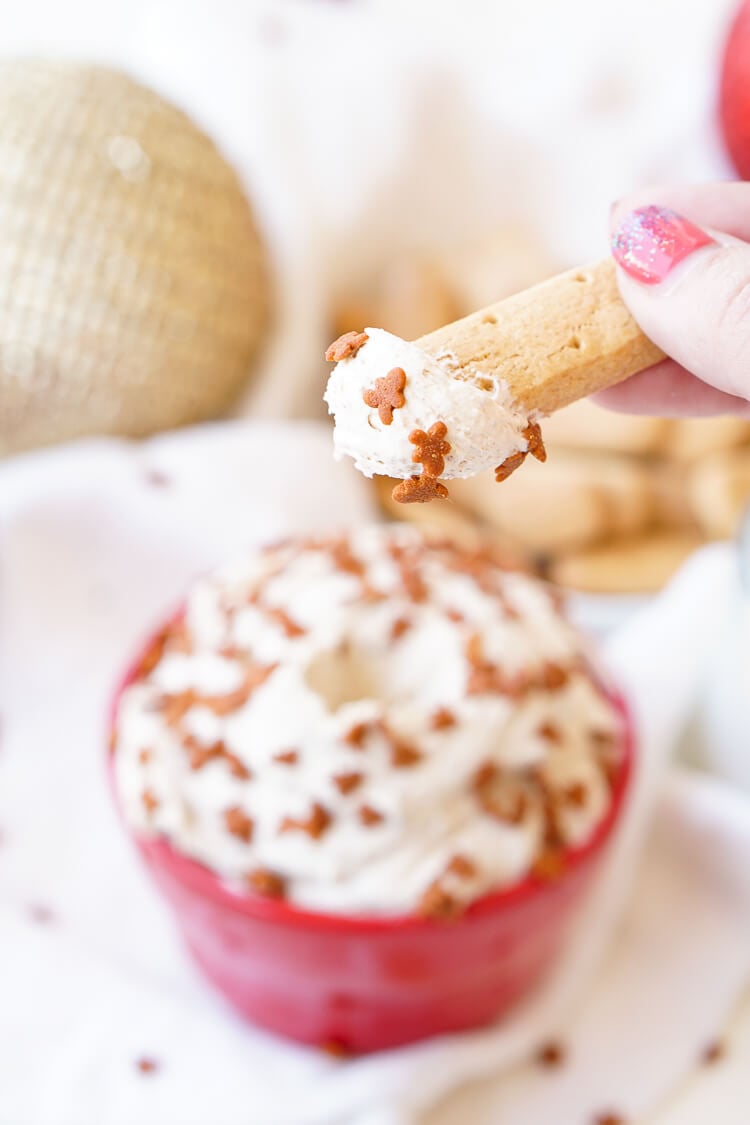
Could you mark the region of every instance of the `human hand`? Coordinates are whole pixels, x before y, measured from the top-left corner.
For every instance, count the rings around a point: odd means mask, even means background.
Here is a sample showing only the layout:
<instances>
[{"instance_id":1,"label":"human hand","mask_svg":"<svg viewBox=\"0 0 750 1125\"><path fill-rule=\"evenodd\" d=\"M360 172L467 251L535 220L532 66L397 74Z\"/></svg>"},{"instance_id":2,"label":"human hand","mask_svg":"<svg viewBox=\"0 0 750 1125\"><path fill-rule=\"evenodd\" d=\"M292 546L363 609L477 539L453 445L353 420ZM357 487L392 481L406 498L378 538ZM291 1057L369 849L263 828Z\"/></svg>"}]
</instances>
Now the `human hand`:
<instances>
[{"instance_id":1,"label":"human hand","mask_svg":"<svg viewBox=\"0 0 750 1125\"><path fill-rule=\"evenodd\" d=\"M750 183L720 183L700 186L688 185L645 190L615 204L612 214L613 248L621 294L640 327L670 358L595 396L603 405L628 412L670 416L731 414L750 416Z\"/></svg>"}]
</instances>

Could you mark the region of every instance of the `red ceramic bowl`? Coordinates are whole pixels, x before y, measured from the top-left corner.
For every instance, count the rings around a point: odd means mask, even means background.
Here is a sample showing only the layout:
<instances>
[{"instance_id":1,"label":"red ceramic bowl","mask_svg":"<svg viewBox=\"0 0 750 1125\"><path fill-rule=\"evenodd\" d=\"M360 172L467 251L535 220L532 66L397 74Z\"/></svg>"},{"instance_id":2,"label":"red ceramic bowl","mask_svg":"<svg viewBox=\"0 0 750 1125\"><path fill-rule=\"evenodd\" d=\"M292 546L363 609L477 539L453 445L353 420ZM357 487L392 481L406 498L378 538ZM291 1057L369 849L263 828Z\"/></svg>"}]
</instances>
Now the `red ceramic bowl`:
<instances>
[{"instance_id":1,"label":"red ceramic bowl","mask_svg":"<svg viewBox=\"0 0 750 1125\"><path fill-rule=\"evenodd\" d=\"M613 697L623 716L623 763L614 783L612 807L584 846L567 851L564 874L553 883L531 878L478 900L458 920L443 922L416 917L347 917L308 912L285 903L250 896L227 885L208 868L176 852L166 840L134 837L138 848L159 887L174 910L187 947L206 976L244 1016L266 1029L302 1042L361 1052L393 1047L438 1034L472 1028L496 1019L539 982L555 960L573 915L593 877L622 810L632 770L634 750L633 728L623 702ZM138 675L139 659L114 697L113 720L122 690Z\"/></svg>"}]
</instances>

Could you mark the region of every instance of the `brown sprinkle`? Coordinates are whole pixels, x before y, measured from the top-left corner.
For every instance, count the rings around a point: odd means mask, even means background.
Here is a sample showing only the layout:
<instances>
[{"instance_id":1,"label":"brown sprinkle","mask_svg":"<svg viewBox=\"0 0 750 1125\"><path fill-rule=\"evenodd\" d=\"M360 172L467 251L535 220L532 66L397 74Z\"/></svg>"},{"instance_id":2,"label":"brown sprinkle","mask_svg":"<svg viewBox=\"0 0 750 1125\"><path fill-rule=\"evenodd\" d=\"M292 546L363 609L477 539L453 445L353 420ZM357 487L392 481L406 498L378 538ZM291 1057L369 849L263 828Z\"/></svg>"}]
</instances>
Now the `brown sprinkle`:
<instances>
[{"instance_id":1,"label":"brown sprinkle","mask_svg":"<svg viewBox=\"0 0 750 1125\"><path fill-rule=\"evenodd\" d=\"M200 704L220 717L230 714L244 705L250 697L251 691L247 685L243 684L234 691L225 695L205 697L200 700Z\"/></svg>"},{"instance_id":2,"label":"brown sprinkle","mask_svg":"<svg viewBox=\"0 0 750 1125\"><path fill-rule=\"evenodd\" d=\"M299 752L294 749L288 749L290 750L280 751L273 755L273 761L283 765L296 765L299 760Z\"/></svg>"},{"instance_id":3,"label":"brown sprinkle","mask_svg":"<svg viewBox=\"0 0 750 1125\"><path fill-rule=\"evenodd\" d=\"M294 621L286 611L280 608L267 609L268 616L283 629L284 633L290 639L305 635L308 630Z\"/></svg>"},{"instance_id":4,"label":"brown sprinkle","mask_svg":"<svg viewBox=\"0 0 750 1125\"><path fill-rule=\"evenodd\" d=\"M418 565L415 561L404 558L400 563L400 575L404 590L411 601L418 603L424 602L428 596L428 589L421 575Z\"/></svg>"},{"instance_id":5,"label":"brown sprinkle","mask_svg":"<svg viewBox=\"0 0 750 1125\"><path fill-rule=\"evenodd\" d=\"M617 1113L605 1112L597 1115L594 1119L594 1125L627 1125L626 1119Z\"/></svg>"},{"instance_id":6,"label":"brown sprinkle","mask_svg":"<svg viewBox=\"0 0 750 1125\"><path fill-rule=\"evenodd\" d=\"M246 672L246 688L251 695L258 687L262 686L276 669L278 667L277 662L269 665L254 664L249 667Z\"/></svg>"},{"instance_id":7,"label":"brown sprinkle","mask_svg":"<svg viewBox=\"0 0 750 1125\"><path fill-rule=\"evenodd\" d=\"M537 685L523 672L511 674L485 660L482 649L482 640L480 634L474 634L467 643L465 653L469 666L469 673L467 679L467 693L471 695L489 693L503 694L518 700Z\"/></svg>"},{"instance_id":8,"label":"brown sprinkle","mask_svg":"<svg viewBox=\"0 0 750 1125\"><path fill-rule=\"evenodd\" d=\"M345 539L337 539L329 548L332 561L337 570L359 576L363 574L365 570L365 566L363 562L353 554L349 545Z\"/></svg>"},{"instance_id":9,"label":"brown sprinkle","mask_svg":"<svg viewBox=\"0 0 750 1125\"><path fill-rule=\"evenodd\" d=\"M184 621L178 624L168 638L167 651L188 654L192 653L193 649L193 641L192 636Z\"/></svg>"},{"instance_id":10,"label":"brown sprinkle","mask_svg":"<svg viewBox=\"0 0 750 1125\"><path fill-rule=\"evenodd\" d=\"M398 640L408 631L412 628L412 622L408 619L404 617L399 617L392 625L390 633L390 639L392 643Z\"/></svg>"},{"instance_id":11,"label":"brown sprinkle","mask_svg":"<svg viewBox=\"0 0 750 1125\"><path fill-rule=\"evenodd\" d=\"M446 560L446 564L453 570L470 576L482 590L500 601L508 617L517 619L519 615L517 610L507 601L499 581L501 566L498 560L488 553L487 548L479 548L475 550L459 550L454 547L450 558Z\"/></svg>"},{"instance_id":12,"label":"brown sprinkle","mask_svg":"<svg viewBox=\"0 0 750 1125\"><path fill-rule=\"evenodd\" d=\"M561 860L564 854L565 840L561 825L560 809L558 804L552 795L543 795L544 832L544 845L547 852L559 856Z\"/></svg>"},{"instance_id":13,"label":"brown sprinkle","mask_svg":"<svg viewBox=\"0 0 750 1125\"><path fill-rule=\"evenodd\" d=\"M141 765L147 765L150 761L152 757L152 751L148 749L143 749L139 751L138 760Z\"/></svg>"},{"instance_id":14,"label":"brown sprinkle","mask_svg":"<svg viewBox=\"0 0 750 1125\"><path fill-rule=\"evenodd\" d=\"M484 666L486 662L484 657L482 636L478 633L474 633L469 638L465 647L465 654L466 658L471 665L476 668Z\"/></svg>"},{"instance_id":15,"label":"brown sprinkle","mask_svg":"<svg viewBox=\"0 0 750 1125\"><path fill-rule=\"evenodd\" d=\"M364 775L361 772L353 771L334 775L332 778L333 783L342 795L346 795L359 787L364 779Z\"/></svg>"},{"instance_id":16,"label":"brown sprinkle","mask_svg":"<svg viewBox=\"0 0 750 1125\"><path fill-rule=\"evenodd\" d=\"M224 815L224 822L228 832L246 843L250 843L252 839L254 827L254 822L238 805L225 810Z\"/></svg>"},{"instance_id":17,"label":"brown sprinkle","mask_svg":"<svg viewBox=\"0 0 750 1125\"><path fill-rule=\"evenodd\" d=\"M584 808L587 802L588 792L587 787L581 782L575 782L566 787L562 793L563 801L568 805L579 808Z\"/></svg>"},{"instance_id":18,"label":"brown sprinkle","mask_svg":"<svg viewBox=\"0 0 750 1125\"><path fill-rule=\"evenodd\" d=\"M530 684L525 674L510 675L503 673L502 670L491 665L487 665L483 667L472 669L467 680L467 694L484 694L489 693L505 695L514 699L521 699L530 688Z\"/></svg>"},{"instance_id":19,"label":"brown sprinkle","mask_svg":"<svg viewBox=\"0 0 750 1125\"><path fill-rule=\"evenodd\" d=\"M537 423L529 423L522 433L528 444L527 452L540 462L545 462L547 458L547 454L543 439L540 425Z\"/></svg>"},{"instance_id":20,"label":"brown sprinkle","mask_svg":"<svg viewBox=\"0 0 750 1125\"><path fill-rule=\"evenodd\" d=\"M343 334L330 344L325 353L325 359L329 362L338 362L356 355L369 338L365 332L350 331Z\"/></svg>"},{"instance_id":21,"label":"brown sprinkle","mask_svg":"<svg viewBox=\"0 0 750 1125\"><path fill-rule=\"evenodd\" d=\"M227 764L232 775L239 780L251 780L252 774L246 765L235 755L228 751L224 750L222 757Z\"/></svg>"},{"instance_id":22,"label":"brown sprinkle","mask_svg":"<svg viewBox=\"0 0 750 1125\"><path fill-rule=\"evenodd\" d=\"M482 810L495 819L518 825L525 818L528 807L528 798L522 787L511 781L504 781L503 773L498 765L488 760L480 765L471 780L471 786L476 795Z\"/></svg>"},{"instance_id":23,"label":"brown sprinkle","mask_svg":"<svg viewBox=\"0 0 750 1125\"><path fill-rule=\"evenodd\" d=\"M246 875L245 880L249 888L260 896L273 899L281 899L285 897L286 891L286 884L284 878L271 870L264 868L255 868Z\"/></svg>"},{"instance_id":24,"label":"brown sprinkle","mask_svg":"<svg viewBox=\"0 0 750 1125\"><path fill-rule=\"evenodd\" d=\"M151 789L144 789L141 796L142 803L148 815L150 815L160 806L160 802Z\"/></svg>"},{"instance_id":25,"label":"brown sprinkle","mask_svg":"<svg viewBox=\"0 0 750 1125\"><path fill-rule=\"evenodd\" d=\"M383 591L375 587L368 582L363 580L361 585L360 594L361 601L371 603L381 602L387 599L387 594Z\"/></svg>"},{"instance_id":26,"label":"brown sprinkle","mask_svg":"<svg viewBox=\"0 0 750 1125\"><path fill-rule=\"evenodd\" d=\"M358 749L362 748L367 737L375 725L370 721L363 721L355 724L344 734L344 742L353 747Z\"/></svg>"},{"instance_id":27,"label":"brown sprinkle","mask_svg":"<svg viewBox=\"0 0 750 1125\"><path fill-rule=\"evenodd\" d=\"M440 707L432 714L430 725L433 731L448 729L456 725L456 718L454 713L449 709L445 707Z\"/></svg>"},{"instance_id":28,"label":"brown sprinkle","mask_svg":"<svg viewBox=\"0 0 750 1125\"><path fill-rule=\"evenodd\" d=\"M469 667L467 682L467 694L472 695L489 693L497 690L497 669L484 658L481 634L475 633L468 639L465 648L465 654Z\"/></svg>"},{"instance_id":29,"label":"brown sprinkle","mask_svg":"<svg viewBox=\"0 0 750 1125\"><path fill-rule=\"evenodd\" d=\"M475 772L472 781L472 787L475 792L479 792L494 784L500 778L500 769L496 764L490 761L486 761L479 766Z\"/></svg>"},{"instance_id":30,"label":"brown sprinkle","mask_svg":"<svg viewBox=\"0 0 750 1125\"><path fill-rule=\"evenodd\" d=\"M446 874L454 875L459 878L466 879L474 878L477 874L477 867L474 861L463 855L457 853L449 862L446 868Z\"/></svg>"},{"instance_id":31,"label":"brown sprinkle","mask_svg":"<svg viewBox=\"0 0 750 1125\"><path fill-rule=\"evenodd\" d=\"M570 677L568 670L558 664L549 661L544 667L542 674L542 686L549 691L561 690L568 682Z\"/></svg>"},{"instance_id":32,"label":"brown sprinkle","mask_svg":"<svg viewBox=\"0 0 750 1125\"><path fill-rule=\"evenodd\" d=\"M541 1066L547 1068L555 1068L561 1066L566 1060L567 1053L564 1045L556 1041L549 1041L540 1046L535 1057L536 1062Z\"/></svg>"},{"instance_id":33,"label":"brown sprinkle","mask_svg":"<svg viewBox=\"0 0 750 1125\"><path fill-rule=\"evenodd\" d=\"M159 1069L160 1065L157 1060L149 1056L142 1056L136 1060L135 1065L140 1074L146 1075L155 1074Z\"/></svg>"},{"instance_id":34,"label":"brown sprinkle","mask_svg":"<svg viewBox=\"0 0 750 1125\"><path fill-rule=\"evenodd\" d=\"M562 735L559 728L553 723L548 721L541 724L536 731L537 735L544 740L553 743L560 743Z\"/></svg>"},{"instance_id":35,"label":"brown sprinkle","mask_svg":"<svg viewBox=\"0 0 750 1125\"><path fill-rule=\"evenodd\" d=\"M384 819L384 815L370 805L364 804L358 808L358 816L360 821L364 826L369 827L375 826L381 823Z\"/></svg>"},{"instance_id":36,"label":"brown sprinkle","mask_svg":"<svg viewBox=\"0 0 750 1125\"><path fill-rule=\"evenodd\" d=\"M621 772L622 764L614 754L606 753L601 756L599 763L604 780L610 790L614 788L617 782Z\"/></svg>"},{"instance_id":37,"label":"brown sprinkle","mask_svg":"<svg viewBox=\"0 0 750 1125\"><path fill-rule=\"evenodd\" d=\"M704 1065L713 1065L725 1058L726 1054L726 1046L722 1041L717 1040L708 1044L703 1051L701 1056L701 1060Z\"/></svg>"},{"instance_id":38,"label":"brown sprinkle","mask_svg":"<svg viewBox=\"0 0 750 1125\"><path fill-rule=\"evenodd\" d=\"M533 684L524 672L520 672L513 674L508 674L498 670L496 676L495 689L498 693L506 695L513 699L521 699L533 688Z\"/></svg>"},{"instance_id":39,"label":"brown sprinkle","mask_svg":"<svg viewBox=\"0 0 750 1125\"><path fill-rule=\"evenodd\" d=\"M140 661L137 672L137 678L146 678L161 660L169 633L169 630L162 630L153 640L149 645L146 651Z\"/></svg>"},{"instance_id":40,"label":"brown sprinkle","mask_svg":"<svg viewBox=\"0 0 750 1125\"><path fill-rule=\"evenodd\" d=\"M398 483L392 491L392 499L398 503L425 503L437 499L446 499L449 495L448 490L445 485L435 478L423 473L419 476L412 476Z\"/></svg>"},{"instance_id":41,"label":"brown sprinkle","mask_svg":"<svg viewBox=\"0 0 750 1125\"><path fill-rule=\"evenodd\" d=\"M437 880L423 894L417 906L417 912L420 916L438 920L450 921L459 917L464 912L464 905L454 896L448 893Z\"/></svg>"},{"instance_id":42,"label":"brown sprinkle","mask_svg":"<svg viewBox=\"0 0 750 1125\"><path fill-rule=\"evenodd\" d=\"M196 701L220 717L231 713L245 704L257 688L265 682L275 670L278 664L268 665L253 664L246 668L243 680L239 687L232 692L222 696L200 697Z\"/></svg>"},{"instance_id":43,"label":"brown sprinkle","mask_svg":"<svg viewBox=\"0 0 750 1125\"><path fill-rule=\"evenodd\" d=\"M409 433L409 442L415 446L412 456L412 462L423 464L423 476L439 478L445 469L445 458L451 451L451 444L446 440L447 426L443 421L437 421L426 431L417 428Z\"/></svg>"},{"instance_id":44,"label":"brown sprinkle","mask_svg":"<svg viewBox=\"0 0 750 1125\"><path fill-rule=\"evenodd\" d=\"M183 740L183 744L188 753L190 768L195 771L202 769L210 761L220 759L225 755L226 749L222 740L208 745L199 743L191 736L186 736Z\"/></svg>"},{"instance_id":45,"label":"brown sprinkle","mask_svg":"<svg viewBox=\"0 0 750 1125\"><path fill-rule=\"evenodd\" d=\"M177 726L184 716L197 701L197 695L192 691L185 691L177 694L168 694L161 697L157 705L167 726L172 727Z\"/></svg>"},{"instance_id":46,"label":"brown sprinkle","mask_svg":"<svg viewBox=\"0 0 750 1125\"><path fill-rule=\"evenodd\" d=\"M394 410L403 407L406 401L403 393L406 383L406 373L401 367L395 367L389 371L385 377L377 379L373 388L365 390L362 397L366 405L373 409L377 409L380 420L383 425L392 425Z\"/></svg>"},{"instance_id":47,"label":"brown sprinkle","mask_svg":"<svg viewBox=\"0 0 750 1125\"><path fill-rule=\"evenodd\" d=\"M479 796L480 804L484 812L498 820L515 825L520 824L525 818L528 807L528 798L526 793L520 788L508 789L488 790L480 791Z\"/></svg>"},{"instance_id":48,"label":"brown sprinkle","mask_svg":"<svg viewBox=\"0 0 750 1125\"><path fill-rule=\"evenodd\" d=\"M526 458L527 453L523 451L519 451L510 455L499 465L495 469L495 482L500 483L507 479L522 465Z\"/></svg>"},{"instance_id":49,"label":"brown sprinkle","mask_svg":"<svg viewBox=\"0 0 750 1125\"><path fill-rule=\"evenodd\" d=\"M395 769L411 768L416 766L422 761L423 755L420 750L406 740L397 738L393 738L391 746L391 764Z\"/></svg>"},{"instance_id":50,"label":"brown sprinkle","mask_svg":"<svg viewBox=\"0 0 750 1125\"><path fill-rule=\"evenodd\" d=\"M545 848L537 857L532 866L531 872L534 877L543 882L553 882L557 880L563 875L565 868L563 853L558 848Z\"/></svg>"},{"instance_id":51,"label":"brown sprinkle","mask_svg":"<svg viewBox=\"0 0 750 1125\"><path fill-rule=\"evenodd\" d=\"M306 819L287 817L283 819L279 828L280 833L291 831L303 831L314 839L319 839L330 826L332 822L332 817L329 811L318 802L314 802L309 815Z\"/></svg>"}]
</instances>

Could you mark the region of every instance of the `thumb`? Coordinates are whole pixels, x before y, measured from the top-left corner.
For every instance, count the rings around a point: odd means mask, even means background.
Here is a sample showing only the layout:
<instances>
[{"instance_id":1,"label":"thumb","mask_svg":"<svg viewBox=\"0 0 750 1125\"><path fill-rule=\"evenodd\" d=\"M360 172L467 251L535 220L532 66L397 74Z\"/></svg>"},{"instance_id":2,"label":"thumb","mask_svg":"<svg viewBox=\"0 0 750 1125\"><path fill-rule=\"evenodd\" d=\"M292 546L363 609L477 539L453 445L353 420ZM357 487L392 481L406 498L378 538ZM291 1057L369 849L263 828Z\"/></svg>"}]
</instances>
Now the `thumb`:
<instances>
[{"instance_id":1,"label":"thumb","mask_svg":"<svg viewBox=\"0 0 750 1125\"><path fill-rule=\"evenodd\" d=\"M750 400L750 243L699 227L675 211L657 206L646 206L630 212L618 221L612 241L612 251L618 267L618 279L623 299L643 331L674 360L709 385L738 397Z\"/></svg>"}]
</instances>

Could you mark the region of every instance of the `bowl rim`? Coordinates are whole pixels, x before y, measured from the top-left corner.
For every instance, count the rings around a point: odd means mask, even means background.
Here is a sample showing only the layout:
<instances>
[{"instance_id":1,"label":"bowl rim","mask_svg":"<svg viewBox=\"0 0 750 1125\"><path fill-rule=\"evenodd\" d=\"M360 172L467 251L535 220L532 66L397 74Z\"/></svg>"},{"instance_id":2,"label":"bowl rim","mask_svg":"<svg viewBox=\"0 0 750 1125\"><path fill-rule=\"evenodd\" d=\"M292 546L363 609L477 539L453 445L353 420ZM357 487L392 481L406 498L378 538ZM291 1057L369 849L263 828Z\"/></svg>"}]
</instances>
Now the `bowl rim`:
<instances>
[{"instance_id":1,"label":"bowl rim","mask_svg":"<svg viewBox=\"0 0 750 1125\"><path fill-rule=\"evenodd\" d=\"M116 806L126 828L146 861L169 867L183 885L215 905L260 922L302 929L324 930L350 934L401 933L405 931L432 931L458 925L500 910L538 899L566 885L594 854L605 846L618 822L630 790L637 756L635 726L631 709L620 691L608 682L601 685L605 695L619 713L622 760L612 783L610 806L584 843L564 850L564 870L558 878L549 881L529 873L511 885L487 892L471 903L457 919L445 920L410 914L341 914L306 909L279 899L267 898L238 889L207 866L177 850L164 835L148 836L137 833L125 821L114 776L115 732L120 700L125 690L138 679L144 658L159 637L184 615L184 602L158 629L152 630L118 682L112 695L108 714L107 763L110 785Z\"/></svg>"}]
</instances>

